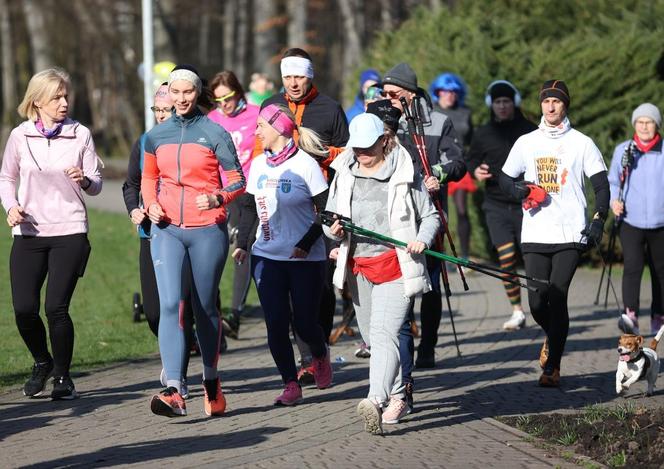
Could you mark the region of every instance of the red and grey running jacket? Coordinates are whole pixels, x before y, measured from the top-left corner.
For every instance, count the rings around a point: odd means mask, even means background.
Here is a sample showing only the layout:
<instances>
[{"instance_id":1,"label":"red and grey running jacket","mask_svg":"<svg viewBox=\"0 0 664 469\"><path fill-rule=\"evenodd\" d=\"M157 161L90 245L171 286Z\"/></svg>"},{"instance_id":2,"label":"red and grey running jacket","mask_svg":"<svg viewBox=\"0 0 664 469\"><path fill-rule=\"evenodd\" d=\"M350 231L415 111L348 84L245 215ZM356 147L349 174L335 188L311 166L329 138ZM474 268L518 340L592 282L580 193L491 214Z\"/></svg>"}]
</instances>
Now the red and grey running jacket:
<instances>
[{"instance_id":1,"label":"red and grey running jacket","mask_svg":"<svg viewBox=\"0 0 664 469\"><path fill-rule=\"evenodd\" d=\"M165 212L165 222L184 227L207 226L225 221L227 217L226 205L244 191L246 183L231 137L227 131L198 111L188 116L176 115L148 132L145 140L144 165L141 183L141 190L145 208L157 202ZM219 208L201 211L196 207L195 198L201 194L220 194L223 202ZM222 187L220 170L224 170L228 183L227 187Z\"/></svg>"}]
</instances>

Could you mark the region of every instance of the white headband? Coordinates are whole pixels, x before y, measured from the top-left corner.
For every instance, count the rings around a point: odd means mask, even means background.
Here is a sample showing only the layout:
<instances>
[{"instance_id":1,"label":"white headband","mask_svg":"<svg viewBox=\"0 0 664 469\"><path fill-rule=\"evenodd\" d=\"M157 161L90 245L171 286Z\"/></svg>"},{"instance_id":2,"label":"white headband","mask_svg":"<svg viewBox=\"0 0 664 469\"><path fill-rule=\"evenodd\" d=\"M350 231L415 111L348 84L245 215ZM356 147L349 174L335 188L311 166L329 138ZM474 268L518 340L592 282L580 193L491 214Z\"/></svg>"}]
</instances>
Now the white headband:
<instances>
[{"instance_id":1,"label":"white headband","mask_svg":"<svg viewBox=\"0 0 664 469\"><path fill-rule=\"evenodd\" d=\"M313 64L309 59L302 57L297 57L294 56L290 57L282 58L280 65L281 73L282 76L302 76L313 79L314 75Z\"/></svg>"},{"instance_id":2,"label":"white headband","mask_svg":"<svg viewBox=\"0 0 664 469\"><path fill-rule=\"evenodd\" d=\"M196 88L200 94L202 87L202 82L200 78L197 74L192 71L185 69L179 69L173 71L169 74L168 83L169 87L174 81L178 80L182 80L187 81L193 84Z\"/></svg>"}]
</instances>

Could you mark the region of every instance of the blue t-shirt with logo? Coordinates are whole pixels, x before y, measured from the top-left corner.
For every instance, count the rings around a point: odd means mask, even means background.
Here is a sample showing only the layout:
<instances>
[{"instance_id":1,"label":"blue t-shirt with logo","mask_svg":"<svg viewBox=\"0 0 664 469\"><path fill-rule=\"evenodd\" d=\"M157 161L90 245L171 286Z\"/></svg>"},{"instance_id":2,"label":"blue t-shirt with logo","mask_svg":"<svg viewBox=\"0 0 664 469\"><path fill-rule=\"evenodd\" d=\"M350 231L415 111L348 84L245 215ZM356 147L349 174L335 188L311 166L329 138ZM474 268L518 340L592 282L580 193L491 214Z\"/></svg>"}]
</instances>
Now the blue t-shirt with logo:
<instances>
[{"instance_id":1,"label":"blue t-shirt with logo","mask_svg":"<svg viewBox=\"0 0 664 469\"><path fill-rule=\"evenodd\" d=\"M252 248L252 254L275 260L310 261L326 260L325 246L322 237L316 240L305 259L290 259L296 245L310 228L316 217L312 198L326 190L328 186L317 162L304 151L299 150L292 157L275 167L267 166L265 154L256 157L253 162L246 189L247 193L254 194L259 223L256 234L256 241Z\"/></svg>"}]
</instances>

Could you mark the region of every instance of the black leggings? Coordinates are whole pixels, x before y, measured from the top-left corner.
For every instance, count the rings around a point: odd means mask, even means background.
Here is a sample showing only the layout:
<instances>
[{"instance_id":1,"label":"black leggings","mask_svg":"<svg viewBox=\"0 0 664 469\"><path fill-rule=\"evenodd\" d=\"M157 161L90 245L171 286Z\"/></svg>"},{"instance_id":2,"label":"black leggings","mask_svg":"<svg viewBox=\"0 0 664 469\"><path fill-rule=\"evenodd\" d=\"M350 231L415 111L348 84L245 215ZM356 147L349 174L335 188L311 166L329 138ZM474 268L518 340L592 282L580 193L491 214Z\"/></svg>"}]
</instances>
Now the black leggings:
<instances>
[{"instance_id":1,"label":"black leggings","mask_svg":"<svg viewBox=\"0 0 664 469\"><path fill-rule=\"evenodd\" d=\"M142 298L143 311L149 326L153 334L157 337L158 331L160 306L155 274L150 247L150 239L146 238L140 238L139 267Z\"/></svg>"},{"instance_id":2,"label":"black leggings","mask_svg":"<svg viewBox=\"0 0 664 469\"><path fill-rule=\"evenodd\" d=\"M79 277L83 272L90 247L86 233L71 235L48 237L15 236L10 255L10 278L15 319L20 334L35 361L41 363L52 361L48 348L45 328L39 314L40 308L40 291L48 274L45 298L45 311L53 355L55 376L68 376L72 359L74 340L74 330L72 321L68 311L71 299Z\"/></svg>"},{"instance_id":3,"label":"black leggings","mask_svg":"<svg viewBox=\"0 0 664 469\"><path fill-rule=\"evenodd\" d=\"M471 226L467 208L467 191L458 188L453 194L453 198L457 213L457 232L459 239L462 258L469 258L469 250L471 234Z\"/></svg>"},{"instance_id":4,"label":"black leggings","mask_svg":"<svg viewBox=\"0 0 664 469\"><path fill-rule=\"evenodd\" d=\"M640 290L642 274L646 261L650 267L652 292L651 315L663 315L664 295L662 287L664 283L664 228L652 229L640 229L623 222L620 228L620 237L624 259L624 270L622 282L622 290L624 306L633 311L638 315L640 306Z\"/></svg>"},{"instance_id":5,"label":"black leggings","mask_svg":"<svg viewBox=\"0 0 664 469\"><path fill-rule=\"evenodd\" d=\"M550 280L549 286L529 281L528 283L539 288L537 292L529 291L528 296L532 316L545 332L548 338L549 348L549 357L547 363L547 367L559 368L569 329L569 316L567 302L569 287L577 267L580 254L578 249L566 249L560 251L549 253L530 252L523 255L527 275L532 277Z\"/></svg>"}]
</instances>

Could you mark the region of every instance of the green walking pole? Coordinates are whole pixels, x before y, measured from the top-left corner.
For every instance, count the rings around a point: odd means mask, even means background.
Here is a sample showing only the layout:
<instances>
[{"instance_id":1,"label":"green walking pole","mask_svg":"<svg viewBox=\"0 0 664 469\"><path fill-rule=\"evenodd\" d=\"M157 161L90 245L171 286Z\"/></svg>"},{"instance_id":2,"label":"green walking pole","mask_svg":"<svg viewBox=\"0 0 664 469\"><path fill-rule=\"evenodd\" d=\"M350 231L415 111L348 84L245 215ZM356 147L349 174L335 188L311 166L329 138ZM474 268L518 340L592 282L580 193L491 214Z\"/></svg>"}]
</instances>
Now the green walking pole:
<instances>
[{"instance_id":1,"label":"green walking pole","mask_svg":"<svg viewBox=\"0 0 664 469\"><path fill-rule=\"evenodd\" d=\"M509 278L508 276L518 277L533 282L540 283L546 285L550 283L548 280L540 279L508 271L485 264L478 263L465 259L438 252L430 249L425 249L422 253L449 262L466 267L481 273L522 287L535 292L539 289L535 286L526 284L517 280ZM330 227L335 220L339 220L342 228L346 231L389 243L396 246L406 247L408 243L388 236L365 229L354 224L348 218L329 211L325 211L320 214L322 223Z\"/></svg>"}]
</instances>

